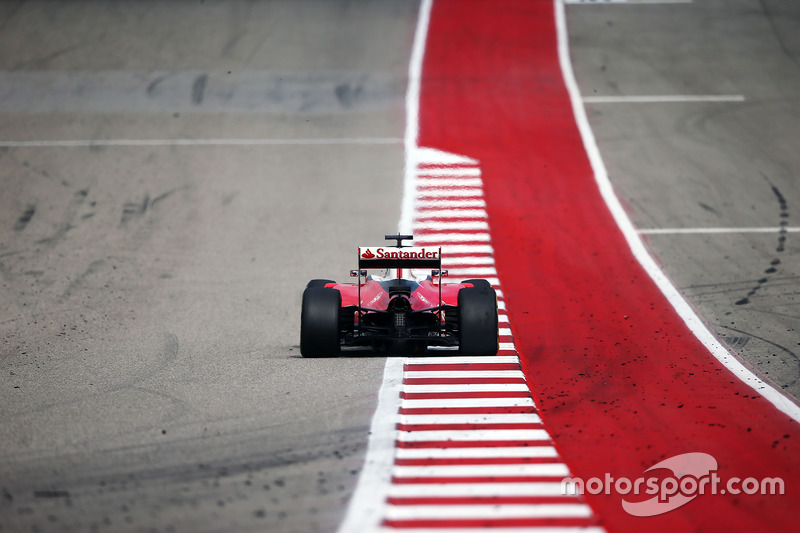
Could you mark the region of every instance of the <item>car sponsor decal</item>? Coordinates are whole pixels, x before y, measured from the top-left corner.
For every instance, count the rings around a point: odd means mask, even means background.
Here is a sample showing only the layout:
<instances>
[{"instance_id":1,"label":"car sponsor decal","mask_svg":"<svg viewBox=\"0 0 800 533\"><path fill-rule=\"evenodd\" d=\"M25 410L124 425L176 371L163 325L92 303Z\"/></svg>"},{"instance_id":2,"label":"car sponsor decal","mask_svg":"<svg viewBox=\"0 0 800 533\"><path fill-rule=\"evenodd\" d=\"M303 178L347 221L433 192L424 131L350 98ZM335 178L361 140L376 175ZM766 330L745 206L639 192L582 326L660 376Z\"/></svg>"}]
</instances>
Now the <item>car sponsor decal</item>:
<instances>
[{"instance_id":1,"label":"car sponsor decal","mask_svg":"<svg viewBox=\"0 0 800 533\"><path fill-rule=\"evenodd\" d=\"M387 259L405 260L410 259L437 260L440 256L440 250L436 247L412 247L394 248L383 245L369 247L365 246L358 249L360 258L365 261Z\"/></svg>"}]
</instances>

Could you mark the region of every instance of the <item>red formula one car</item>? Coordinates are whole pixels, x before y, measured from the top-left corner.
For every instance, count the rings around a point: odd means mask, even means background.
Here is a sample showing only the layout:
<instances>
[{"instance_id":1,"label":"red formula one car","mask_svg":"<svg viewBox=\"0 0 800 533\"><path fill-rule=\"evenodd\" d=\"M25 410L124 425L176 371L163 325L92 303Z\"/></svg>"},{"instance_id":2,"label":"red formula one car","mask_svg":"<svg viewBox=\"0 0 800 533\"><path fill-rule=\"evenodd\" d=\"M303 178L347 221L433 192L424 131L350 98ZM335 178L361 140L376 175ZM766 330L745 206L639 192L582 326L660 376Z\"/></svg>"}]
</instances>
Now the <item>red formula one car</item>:
<instances>
[{"instance_id":1,"label":"red formula one car","mask_svg":"<svg viewBox=\"0 0 800 533\"><path fill-rule=\"evenodd\" d=\"M337 283L331 280L316 279L309 282L303 294L301 320L301 352L304 357L330 357L340 353L341 346L370 346L374 349L394 353L423 353L430 346L457 346L460 353L466 355L496 355L498 348L498 321L496 292L486 279L472 279L444 285L441 278L448 273L442 270L441 248L404 246L402 241L414 239L409 235L387 235L385 239L397 241L395 246L358 247L358 269L350 272L351 276L357 278L357 283ZM381 269L381 275L368 273L375 269Z\"/></svg>"}]
</instances>

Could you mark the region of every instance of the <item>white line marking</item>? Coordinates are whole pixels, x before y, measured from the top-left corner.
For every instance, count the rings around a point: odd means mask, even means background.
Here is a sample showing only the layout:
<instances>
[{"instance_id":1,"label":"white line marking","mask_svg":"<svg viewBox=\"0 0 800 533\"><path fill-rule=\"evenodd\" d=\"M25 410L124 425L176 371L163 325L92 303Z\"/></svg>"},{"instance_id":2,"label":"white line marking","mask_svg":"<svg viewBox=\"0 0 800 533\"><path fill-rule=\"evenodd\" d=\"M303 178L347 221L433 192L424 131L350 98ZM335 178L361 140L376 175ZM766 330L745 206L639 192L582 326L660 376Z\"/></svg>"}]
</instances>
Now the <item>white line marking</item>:
<instances>
[{"instance_id":1,"label":"white line marking","mask_svg":"<svg viewBox=\"0 0 800 533\"><path fill-rule=\"evenodd\" d=\"M432 6L432 0L423 0L420 4L417 22L408 70L408 84L405 103L406 111L406 125L404 139L405 156L403 188L403 198L401 206L401 214L398 229L400 233L410 234L412 230L412 217L415 209L416 185L415 177L419 160L421 156L435 157L437 153L420 150L418 146L419 124L419 109L421 85L422 69L431 10Z\"/></svg>"},{"instance_id":2,"label":"white line marking","mask_svg":"<svg viewBox=\"0 0 800 533\"><path fill-rule=\"evenodd\" d=\"M481 172L479 168L471 167L458 167L454 168L450 167L443 167L439 168L428 168L418 169L417 177L423 179L434 177L476 177L481 175Z\"/></svg>"},{"instance_id":3,"label":"white line marking","mask_svg":"<svg viewBox=\"0 0 800 533\"><path fill-rule=\"evenodd\" d=\"M446 197L482 198L482 186L478 187L474 187L446 189L428 188L420 191L419 196L423 198Z\"/></svg>"},{"instance_id":4,"label":"white line marking","mask_svg":"<svg viewBox=\"0 0 800 533\"><path fill-rule=\"evenodd\" d=\"M419 364L476 364L509 364L507 363L519 364L519 356L496 356L492 357L480 356L457 356L455 357L426 357L408 358L405 363L410 365Z\"/></svg>"},{"instance_id":5,"label":"white line marking","mask_svg":"<svg viewBox=\"0 0 800 533\"><path fill-rule=\"evenodd\" d=\"M569 475L569 471L563 463L523 463L508 465L489 464L479 465L436 465L414 466L395 466L393 472L394 476L400 478L465 477L514 476L558 476L562 478Z\"/></svg>"},{"instance_id":6,"label":"white line marking","mask_svg":"<svg viewBox=\"0 0 800 533\"><path fill-rule=\"evenodd\" d=\"M417 181L417 186L421 189L426 187L444 189L459 189L467 187L476 188L482 187L482 180L479 178L426 178L420 177Z\"/></svg>"},{"instance_id":7,"label":"white line marking","mask_svg":"<svg viewBox=\"0 0 800 533\"><path fill-rule=\"evenodd\" d=\"M400 415L400 424L413 425L446 424L534 424L542 423L540 417L533 413L495 413L491 414L441 414L419 415Z\"/></svg>"},{"instance_id":8,"label":"white line marking","mask_svg":"<svg viewBox=\"0 0 800 533\"><path fill-rule=\"evenodd\" d=\"M617 5L632 4L689 4L693 2L693 0L564 0L566 4L579 5L598 5L613 4Z\"/></svg>"},{"instance_id":9,"label":"white line marking","mask_svg":"<svg viewBox=\"0 0 800 533\"><path fill-rule=\"evenodd\" d=\"M554 458L558 456L557 450L551 446L521 446L517 447L479 447L469 448L465 447L443 448L398 448L396 456L399 459L443 459L464 458L479 459L502 458Z\"/></svg>"},{"instance_id":10,"label":"white line marking","mask_svg":"<svg viewBox=\"0 0 800 533\"><path fill-rule=\"evenodd\" d=\"M592 510L585 504L566 504L488 505L446 505L440 506L404 505L395 506L391 505L387 507L387 518L396 520L407 519L449 519L490 518L547 518L570 517L592 517Z\"/></svg>"},{"instance_id":11,"label":"white line marking","mask_svg":"<svg viewBox=\"0 0 800 533\"><path fill-rule=\"evenodd\" d=\"M449 263L447 266L450 268L456 268L462 266L468 266L481 265L494 267L495 263L491 256L462 256L458 257L448 257Z\"/></svg>"},{"instance_id":12,"label":"white line marking","mask_svg":"<svg viewBox=\"0 0 800 533\"><path fill-rule=\"evenodd\" d=\"M447 255L464 254L473 254L475 255L482 254L493 255L493 247L488 244L472 244L468 245L446 244L443 247L442 253Z\"/></svg>"},{"instance_id":13,"label":"white line marking","mask_svg":"<svg viewBox=\"0 0 800 533\"><path fill-rule=\"evenodd\" d=\"M432 148L416 147L415 145L417 163L421 165L427 164L434 165L477 165L478 161L468 157Z\"/></svg>"},{"instance_id":14,"label":"white line marking","mask_svg":"<svg viewBox=\"0 0 800 533\"><path fill-rule=\"evenodd\" d=\"M69 148L92 147L141 147L164 146L273 146L300 145L367 145L398 144L403 140L396 138L307 138L303 139L109 139L87 140L49 140L27 141L0 141L0 147L13 148L42 147L60 147Z\"/></svg>"},{"instance_id":15,"label":"white line marking","mask_svg":"<svg viewBox=\"0 0 800 533\"><path fill-rule=\"evenodd\" d=\"M564 0L556 0L556 19L558 38L558 52L564 80L571 98L574 115L601 194L607 206L624 235L633 254L678 313L688 327L716 358L741 380L783 412L800 423L800 407L780 392L763 381L730 354L713 335L649 254L637 232L615 193L602 158L585 111L569 57L569 49L565 15Z\"/></svg>"},{"instance_id":16,"label":"white line marking","mask_svg":"<svg viewBox=\"0 0 800 533\"><path fill-rule=\"evenodd\" d=\"M434 379L447 378L495 378L518 379L524 379L524 374L519 370L450 370L444 371L421 370L417 371L405 371L405 379L424 378Z\"/></svg>"},{"instance_id":17,"label":"white line marking","mask_svg":"<svg viewBox=\"0 0 800 533\"><path fill-rule=\"evenodd\" d=\"M488 223L484 221L428 221L426 222L419 222L415 224L420 234L426 230L460 230L464 231L475 230L489 231Z\"/></svg>"},{"instance_id":18,"label":"white line marking","mask_svg":"<svg viewBox=\"0 0 800 533\"><path fill-rule=\"evenodd\" d=\"M415 400L403 399L401 404L403 408L435 408L458 407L535 407L532 398L459 398L455 399L435 399Z\"/></svg>"},{"instance_id":19,"label":"white line marking","mask_svg":"<svg viewBox=\"0 0 800 533\"><path fill-rule=\"evenodd\" d=\"M396 434L394 416L400 408L400 387L402 383L402 371L404 359L400 358L388 358L385 366L383 382L380 389L378 405L371 422L365 461L346 515L339 529L340 533L348 533L354 531L371 531L376 530L385 511L385 502L391 482L391 469L393 464Z\"/></svg>"},{"instance_id":20,"label":"white line marking","mask_svg":"<svg viewBox=\"0 0 800 533\"><path fill-rule=\"evenodd\" d=\"M704 103L727 102L742 102L746 101L745 96L741 95L638 95L634 96L584 96L582 99L584 103L589 104L618 103Z\"/></svg>"},{"instance_id":21,"label":"white line marking","mask_svg":"<svg viewBox=\"0 0 800 533\"><path fill-rule=\"evenodd\" d=\"M418 200L417 205L419 210L430 208L435 209L468 208L473 208L477 207L484 208L486 207L485 199L477 198L472 199L454 200Z\"/></svg>"},{"instance_id":22,"label":"white line marking","mask_svg":"<svg viewBox=\"0 0 800 533\"><path fill-rule=\"evenodd\" d=\"M580 526L569 527L555 526L545 526L532 528L528 526L515 527L513 526L500 528L495 531L517 531L520 533L606 533L604 528L597 526L584 527ZM469 528L451 528L453 527L419 528L410 529L414 533L477 533L481 529ZM400 530L392 528L383 528L378 530L378 533L396 533Z\"/></svg>"},{"instance_id":23,"label":"white line marking","mask_svg":"<svg viewBox=\"0 0 800 533\"><path fill-rule=\"evenodd\" d=\"M401 442L423 442L434 441L457 442L502 441L549 441L550 437L546 431L541 429L528 429L526 430L453 430L397 431L397 440Z\"/></svg>"},{"instance_id":24,"label":"white line marking","mask_svg":"<svg viewBox=\"0 0 800 533\"><path fill-rule=\"evenodd\" d=\"M487 268L475 267L473 268L451 268L448 270L451 276L459 277L472 276L476 276L480 277L487 276L497 276L497 271L493 268Z\"/></svg>"},{"instance_id":25,"label":"white line marking","mask_svg":"<svg viewBox=\"0 0 800 533\"><path fill-rule=\"evenodd\" d=\"M433 243L445 245L451 242L471 242L490 242L490 236L485 233L434 233L421 235L419 239L415 239L415 241L427 244L433 244Z\"/></svg>"},{"instance_id":26,"label":"white line marking","mask_svg":"<svg viewBox=\"0 0 800 533\"><path fill-rule=\"evenodd\" d=\"M758 233L795 233L800 232L800 227L790 227L784 226L782 227L745 227L741 228L727 227L691 228L663 228L639 229L637 233L647 235L666 235L689 234L735 234Z\"/></svg>"},{"instance_id":27,"label":"white line marking","mask_svg":"<svg viewBox=\"0 0 800 533\"><path fill-rule=\"evenodd\" d=\"M403 484L393 485L389 491L389 497L439 496L446 497L466 497L497 496L502 497L525 496L562 496L563 494L560 482L528 482L524 483L462 483L420 484Z\"/></svg>"},{"instance_id":28,"label":"white line marking","mask_svg":"<svg viewBox=\"0 0 800 533\"><path fill-rule=\"evenodd\" d=\"M478 384L449 384L413 385L403 384L403 391L410 393L432 393L455 392L494 392L523 391L527 392L529 389L525 383L500 383L490 384L480 383Z\"/></svg>"}]
</instances>

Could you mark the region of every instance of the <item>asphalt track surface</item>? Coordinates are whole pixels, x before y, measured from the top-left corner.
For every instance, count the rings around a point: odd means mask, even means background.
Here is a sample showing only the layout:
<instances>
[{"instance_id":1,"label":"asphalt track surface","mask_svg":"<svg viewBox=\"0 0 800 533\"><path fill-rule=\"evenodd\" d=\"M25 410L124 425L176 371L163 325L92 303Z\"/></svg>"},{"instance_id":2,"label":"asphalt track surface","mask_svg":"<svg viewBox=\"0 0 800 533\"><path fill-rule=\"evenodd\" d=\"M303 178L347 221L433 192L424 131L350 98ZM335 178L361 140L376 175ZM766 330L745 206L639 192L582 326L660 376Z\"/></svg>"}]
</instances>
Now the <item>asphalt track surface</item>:
<instances>
[{"instance_id":1,"label":"asphalt track surface","mask_svg":"<svg viewBox=\"0 0 800 533\"><path fill-rule=\"evenodd\" d=\"M305 361L298 356L299 294L311 277L341 278L352 265L354 246L397 224L403 160L402 156L403 96L417 6L398 3L279 2L255 5L166 3L148 4L2 4L0 46L3 85L17 88L0 103L3 141L158 139L352 139L344 144L133 146L5 146L1 155L0 266L3 300L0 423L0 525L9 530L220 530L335 531L359 470L385 360L373 357ZM781 3L698 2L687 6L569 6L567 12L577 77L584 94L745 94L746 103L659 105L591 104L588 110L610 174L639 228L778 226L797 202L797 42L797 16ZM650 236L648 244L708 323L763 374L788 390L796 387L797 261L793 235L767 234ZM256 80L269 84L269 96L227 97L233 87ZM34 88L53 87L45 104Z\"/></svg>"},{"instance_id":2,"label":"asphalt track surface","mask_svg":"<svg viewBox=\"0 0 800 533\"><path fill-rule=\"evenodd\" d=\"M0 133L2 141L300 139L293 145L210 145L33 146L0 148L1 199L2 372L0 410L0 528L4 531L331 531L338 526L359 473L385 361L381 356L304 361L299 354L299 304L307 280L322 277L346 280L359 246L397 228L402 184L405 79L418 6L399 2L174 2L0 3L0 84L4 89Z\"/></svg>"}]
</instances>

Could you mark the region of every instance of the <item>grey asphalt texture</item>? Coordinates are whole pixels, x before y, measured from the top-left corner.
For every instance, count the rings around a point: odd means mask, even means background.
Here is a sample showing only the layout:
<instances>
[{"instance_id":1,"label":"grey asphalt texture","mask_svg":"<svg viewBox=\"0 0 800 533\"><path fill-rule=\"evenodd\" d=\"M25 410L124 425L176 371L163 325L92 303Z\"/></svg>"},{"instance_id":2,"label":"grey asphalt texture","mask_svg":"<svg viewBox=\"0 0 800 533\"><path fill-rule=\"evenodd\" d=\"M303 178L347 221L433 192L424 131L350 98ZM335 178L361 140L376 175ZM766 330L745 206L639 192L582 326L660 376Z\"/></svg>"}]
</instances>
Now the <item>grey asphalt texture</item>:
<instances>
[{"instance_id":1,"label":"grey asphalt texture","mask_svg":"<svg viewBox=\"0 0 800 533\"><path fill-rule=\"evenodd\" d=\"M359 244L372 243L397 226L402 186L403 144L404 92L418 4L386 1L0 3L0 141L190 139L296 139L290 145L7 146L0 151L0 531L336 531L361 468L385 359L363 354L307 361L299 356L299 306L304 283L315 277L345 280ZM690 5L567 6L574 67L583 95L744 94L744 103L590 104L587 109L612 181L639 228L793 226L800 197L799 12L789 1L699 0ZM795 396L800 394L798 236L776 232L766 234L652 235L646 241L660 263L716 334L758 371ZM344 140L337 144L313 144L306 139Z\"/></svg>"},{"instance_id":2,"label":"grey asphalt texture","mask_svg":"<svg viewBox=\"0 0 800 533\"><path fill-rule=\"evenodd\" d=\"M299 144L254 146L117 146L0 148L0 351L0 531L333 531L340 522L362 466L385 359L371 356L306 361L299 354L300 299L307 280L323 277L348 281L359 244L378 242L398 225L403 172L403 142L369 144L370 140L404 137L404 89L418 6L399 2L172 2L0 3L0 88L0 124L0 141L159 139L300 139ZM343 144L309 144L302 139L345 140Z\"/></svg>"}]
</instances>

